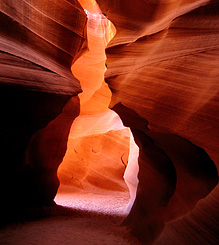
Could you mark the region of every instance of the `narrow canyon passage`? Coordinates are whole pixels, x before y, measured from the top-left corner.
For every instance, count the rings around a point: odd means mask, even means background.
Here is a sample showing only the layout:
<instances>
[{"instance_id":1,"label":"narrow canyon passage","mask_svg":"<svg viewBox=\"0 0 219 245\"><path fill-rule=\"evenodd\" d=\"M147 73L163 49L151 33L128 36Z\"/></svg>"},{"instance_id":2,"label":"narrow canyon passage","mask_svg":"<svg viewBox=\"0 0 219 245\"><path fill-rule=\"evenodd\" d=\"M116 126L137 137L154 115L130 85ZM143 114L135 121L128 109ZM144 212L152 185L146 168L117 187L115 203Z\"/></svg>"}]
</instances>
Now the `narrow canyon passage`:
<instances>
[{"instance_id":1,"label":"narrow canyon passage","mask_svg":"<svg viewBox=\"0 0 219 245\"><path fill-rule=\"evenodd\" d=\"M58 177L60 181L60 185L55 200L57 204L83 210L104 213L109 213L123 216L127 215L134 201L137 184L138 165L137 161L138 155L138 148L135 143L129 128L124 127L122 122L118 115L113 111L108 108L111 100L111 92L104 80L104 74L106 70L105 62L106 62L105 48L116 32L115 28L112 24L101 12L97 4L94 1L92 7L84 3L85 11L88 17L87 28L87 51L73 64L71 69L73 74L80 82L83 92L79 94L80 102L80 114L74 121L69 132L67 151L63 160L58 169ZM123 177L127 168L126 175L126 184ZM132 198L130 199L130 193Z\"/></svg>"},{"instance_id":2,"label":"narrow canyon passage","mask_svg":"<svg viewBox=\"0 0 219 245\"><path fill-rule=\"evenodd\" d=\"M80 114L74 121L71 127L68 139L67 151L58 169L58 176L60 184L57 194L54 200L60 206L43 210L39 210L40 215L36 214L38 216L42 215L44 219L33 222L27 221L23 224L6 227L0 237L0 241L7 245L11 245L36 244L45 245L49 243L54 245L63 244L75 244L79 245L90 244L139 244L138 239L132 236L125 227L120 226L121 221L126 217L133 203L135 196L137 181L138 166L137 162L138 154L138 148L135 143L129 128L124 127L121 120L117 114L108 108L111 100L111 93L107 85L104 80L105 64L106 59L105 52L105 47L114 34L115 29L107 19L101 13L96 4L94 5L97 12L91 13L86 10L88 18L87 29L88 49L73 65L71 69L74 75L80 82L83 92L79 94L80 102ZM130 169L126 173L126 184L123 177L126 169ZM7 237L6 233L10 233L10 238ZM132 199L130 202L130 193ZM52 216L48 218L47 215Z\"/></svg>"},{"instance_id":3,"label":"narrow canyon passage","mask_svg":"<svg viewBox=\"0 0 219 245\"><path fill-rule=\"evenodd\" d=\"M1 113L0 130L1 199L0 206L0 244L9 245L75 244L80 245L92 244L201 245L218 245L219 217L219 187L218 183L219 157L218 143L219 133L219 82L218 62L219 48L219 4L216 0L24 0L0 0L0 109Z\"/></svg>"}]
</instances>

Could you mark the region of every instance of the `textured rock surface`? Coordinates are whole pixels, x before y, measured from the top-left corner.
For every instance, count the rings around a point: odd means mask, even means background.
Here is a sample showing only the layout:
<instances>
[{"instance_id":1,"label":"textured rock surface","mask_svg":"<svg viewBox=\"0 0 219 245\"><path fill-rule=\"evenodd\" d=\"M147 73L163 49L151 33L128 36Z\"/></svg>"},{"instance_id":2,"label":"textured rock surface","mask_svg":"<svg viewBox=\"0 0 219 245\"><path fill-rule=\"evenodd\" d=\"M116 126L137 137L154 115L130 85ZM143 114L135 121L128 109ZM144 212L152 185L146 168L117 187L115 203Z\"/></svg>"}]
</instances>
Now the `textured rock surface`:
<instances>
[{"instance_id":1,"label":"textured rock surface","mask_svg":"<svg viewBox=\"0 0 219 245\"><path fill-rule=\"evenodd\" d=\"M78 1L63 1L59 3L55 1L5 1L0 2L0 47L1 51L0 56L1 63L0 72L1 128L1 185L4 186L1 205L3 210L15 204L19 207L47 204L51 204L58 187L58 180L56 174L57 169L66 151L69 129L74 119L79 113L79 101L77 95L81 90L79 82L71 73L71 65L73 60L79 56L83 49L83 45L86 38L85 26L86 22L86 16ZM31 146L29 143L32 137Z\"/></svg>"},{"instance_id":2,"label":"textured rock surface","mask_svg":"<svg viewBox=\"0 0 219 245\"><path fill-rule=\"evenodd\" d=\"M106 1L98 0L100 8L113 23L117 31L116 35L109 44L106 50L107 56L107 65L106 80L112 92L111 106L120 116L125 126L131 127L136 143L140 146L139 169L139 183L137 197L132 210L125 222L144 242L152 242L162 230L163 224L188 213L196 205L197 201L209 194L217 183L217 170L213 162L218 166L218 101L218 64L217 60L219 40L218 31L218 4L214 1L128 1ZM212 205L212 213L217 214L213 207L216 203L212 204L209 200L215 201L214 192L218 193L217 188L210 196L203 201L205 208ZM176 244L176 240L171 240L171 229L166 229L171 244ZM206 217L196 221L198 223L204 222L208 223L208 214ZM212 231L217 225L216 221L212 220ZM210 243L216 243L216 236L212 236ZM183 223L183 229L190 229ZM176 237L180 237L179 228ZM189 215L189 222L194 222ZM199 210L200 217L203 210Z\"/></svg>"},{"instance_id":3,"label":"textured rock surface","mask_svg":"<svg viewBox=\"0 0 219 245\"><path fill-rule=\"evenodd\" d=\"M76 191L84 191L96 193L100 192L104 193L105 190L114 191L127 192L127 187L123 180L123 175L128 161L129 143L129 131L125 129L120 131L111 131L107 133L76 138L69 138L68 145L68 149L62 163L59 168L59 179L62 184L60 192L65 191L71 192Z\"/></svg>"},{"instance_id":4,"label":"textured rock surface","mask_svg":"<svg viewBox=\"0 0 219 245\"><path fill-rule=\"evenodd\" d=\"M2 196L4 201L1 210L5 210L16 202L17 206L51 205L59 184L56 170L66 155L59 171L61 182L70 189L105 190L128 191L122 179L127 160L131 163L126 169L125 176L133 202L137 188L137 196L129 215L124 222L143 243L172 244L217 244L218 224L218 198L217 173L219 156L217 143L219 134L218 119L218 77L219 17L217 1L197 0L149 0L98 0L100 9L94 1L79 0L53 1L36 0L32 1L11 1L7 0L0 3L0 46L1 50L0 57L1 147L1 165L2 173L1 184L4 188ZM139 161L133 158L138 157L138 149L133 147L129 159L127 154L130 132L122 125L130 127L135 141L139 147ZM107 60L104 51L105 46L115 33L116 27L116 34L106 48ZM86 36L86 16L82 7L86 9L88 19ZM101 11L111 20L115 27L106 20ZM109 103L111 108L121 116L122 123L117 114L108 109ZM84 91L80 95L80 113L77 93ZM108 86L104 81L105 61L107 65L105 76ZM88 46L89 51L80 57ZM69 134L68 150L65 156Z\"/></svg>"},{"instance_id":5,"label":"textured rock surface","mask_svg":"<svg viewBox=\"0 0 219 245\"><path fill-rule=\"evenodd\" d=\"M104 80L105 64L106 59L105 48L113 32L111 24L101 12L95 2L80 1L86 11L88 19L87 24L87 42L88 50L72 65L72 73L80 82L83 92L79 94L80 102L80 114L75 120L71 128L68 141L68 149L61 165L58 170L58 176L61 183L56 200L59 200L61 196L68 194L70 199L73 192L82 193L92 192L93 193L110 193L113 191L128 195L128 190L123 178L128 159L130 130L125 129L118 115L113 111L108 109L111 98L111 92Z\"/></svg>"}]
</instances>

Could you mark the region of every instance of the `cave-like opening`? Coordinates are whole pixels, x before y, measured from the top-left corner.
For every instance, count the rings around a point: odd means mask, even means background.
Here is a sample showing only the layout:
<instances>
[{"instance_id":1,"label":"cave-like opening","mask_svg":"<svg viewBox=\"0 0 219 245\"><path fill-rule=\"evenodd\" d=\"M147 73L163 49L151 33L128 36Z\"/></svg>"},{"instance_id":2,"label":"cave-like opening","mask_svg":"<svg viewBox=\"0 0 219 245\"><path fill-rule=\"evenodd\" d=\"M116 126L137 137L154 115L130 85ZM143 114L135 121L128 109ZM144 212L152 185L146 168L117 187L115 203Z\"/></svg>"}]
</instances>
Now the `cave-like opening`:
<instances>
[{"instance_id":1,"label":"cave-like opening","mask_svg":"<svg viewBox=\"0 0 219 245\"><path fill-rule=\"evenodd\" d=\"M88 6L86 2L80 1L87 15L87 50L72 66L72 73L80 82L83 92L79 94L80 102L80 114L73 123L69 134L67 151L63 160L58 169L58 177L60 181L60 186L55 199L56 203L61 205L84 210L122 214L129 212L134 201L138 181L137 177L138 169L138 148L134 141L132 134L129 128L124 127L120 117L113 111L108 108L111 101L111 92L104 80L104 73L106 69L105 63L106 59L105 50L106 46L115 34L116 30L114 26L101 12L96 2Z\"/></svg>"}]
</instances>

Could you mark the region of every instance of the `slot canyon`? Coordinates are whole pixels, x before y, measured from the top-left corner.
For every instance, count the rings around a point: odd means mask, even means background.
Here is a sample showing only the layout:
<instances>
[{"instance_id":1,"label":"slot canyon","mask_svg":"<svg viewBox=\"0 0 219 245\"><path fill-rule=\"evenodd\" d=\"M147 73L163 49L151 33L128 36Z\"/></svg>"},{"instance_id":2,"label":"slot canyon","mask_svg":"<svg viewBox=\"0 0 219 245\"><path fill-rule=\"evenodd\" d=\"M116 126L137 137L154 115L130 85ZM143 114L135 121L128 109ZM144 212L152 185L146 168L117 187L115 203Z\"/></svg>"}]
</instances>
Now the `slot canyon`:
<instances>
[{"instance_id":1,"label":"slot canyon","mask_svg":"<svg viewBox=\"0 0 219 245\"><path fill-rule=\"evenodd\" d=\"M214 0L32 0L0 0L0 45L1 165L0 245L46 244L80 245L87 244L115 244L206 245L219 243L219 189L218 180L219 158L219 27L219 2Z\"/></svg>"}]
</instances>

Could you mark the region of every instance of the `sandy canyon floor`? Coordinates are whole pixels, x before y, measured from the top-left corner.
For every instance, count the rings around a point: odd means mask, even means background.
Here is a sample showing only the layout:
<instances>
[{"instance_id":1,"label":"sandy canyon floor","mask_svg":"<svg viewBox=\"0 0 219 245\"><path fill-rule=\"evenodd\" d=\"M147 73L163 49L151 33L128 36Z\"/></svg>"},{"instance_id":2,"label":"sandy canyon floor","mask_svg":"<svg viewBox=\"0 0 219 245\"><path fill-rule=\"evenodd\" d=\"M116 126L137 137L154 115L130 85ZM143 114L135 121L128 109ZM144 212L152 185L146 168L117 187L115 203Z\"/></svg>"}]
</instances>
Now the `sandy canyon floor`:
<instances>
[{"instance_id":1,"label":"sandy canyon floor","mask_svg":"<svg viewBox=\"0 0 219 245\"><path fill-rule=\"evenodd\" d=\"M138 240L132 236L126 229L125 227L121 226L121 222L127 214L125 212L125 208L129 200L129 196L127 193L115 192L109 192L105 195L101 194L83 193L66 193L58 194L55 200L58 205L59 206L35 210L35 217L41 217L35 219L18 222L2 227L0 231L0 245L45 245L49 244L54 245L72 245L95 244L103 244L107 245L118 244L139 244ZM33 216L33 209L30 214Z\"/></svg>"}]
</instances>

